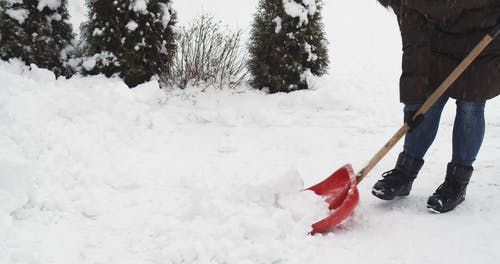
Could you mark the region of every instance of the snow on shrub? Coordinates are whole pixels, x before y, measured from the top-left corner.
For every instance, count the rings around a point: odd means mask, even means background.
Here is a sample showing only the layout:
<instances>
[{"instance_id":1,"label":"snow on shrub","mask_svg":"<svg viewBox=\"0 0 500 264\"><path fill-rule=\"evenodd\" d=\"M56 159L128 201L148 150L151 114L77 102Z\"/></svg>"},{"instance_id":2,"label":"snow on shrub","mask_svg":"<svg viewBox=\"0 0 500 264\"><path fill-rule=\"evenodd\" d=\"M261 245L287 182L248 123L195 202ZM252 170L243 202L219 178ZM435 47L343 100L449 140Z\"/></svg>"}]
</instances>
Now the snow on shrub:
<instances>
[{"instance_id":1,"label":"snow on shrub","mask_svg":"<svg viewBox=\"0 0 500 264\"><path fill-rule=\"evenodd\" d=\"M83 25L82 35L84 40L82 45L83 53L82 69L83 73L92 75L102 73L109 77L116 74L123 78L128 87L134 87L149 80L154 76L166 71L170 64L175 50L174 38L175 34L176 15L170 0L148 0L107 1L91 0L87 2L90 20Z\"/></svg>"},{"instance_id":2,"label":"snow on shrub","mask_svg":"<svg viewBox=\"0 0 500 264\"><path fill-rule=\"evenodd\" d=\"M69 22L69 16L67 6L67 0L2 0L0 3L0 59L7 60L14 58L19 58L28 65L33 63L39 67L48 69L52 71L58 76L62 75L67 76L71 75L71 71L67 69L66 64L68 57L66 51L71 48L72 42L74 38L72 27Z\"/></svg>"},{"instance_id":3,"label":"snow on shrub","mask_svg":"<svg viewBox=\"0 0 500 264\"><path fill-rule=\"evenodd\" d=\"M259 89L268 89L271 93L292 91L309 88L311 76L320 76L326 73L329 61L327 51L327 43L321 19L322 0L260 0L252 27L249 49L250 51L249 70L252 75L251 85Z\"/></svg>"}]
</instances>

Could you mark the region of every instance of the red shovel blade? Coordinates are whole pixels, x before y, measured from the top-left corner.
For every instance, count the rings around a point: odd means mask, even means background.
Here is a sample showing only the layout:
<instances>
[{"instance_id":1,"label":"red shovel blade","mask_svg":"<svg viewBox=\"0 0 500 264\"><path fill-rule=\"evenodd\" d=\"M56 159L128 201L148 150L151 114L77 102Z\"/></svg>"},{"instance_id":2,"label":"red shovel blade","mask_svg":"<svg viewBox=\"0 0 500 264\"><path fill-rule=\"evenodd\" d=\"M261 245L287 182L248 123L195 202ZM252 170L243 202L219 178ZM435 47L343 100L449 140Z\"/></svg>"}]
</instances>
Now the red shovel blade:
<instances>
[{"instance_id":1,"label":"red shovel blade","mask_svg":"<svg viewBox=\"0 0 500 264\"><path fill-rule=\"evenodd\" d=\"M329 203L330 215L312 225L313 230L312 230L311 234L328 232L329 231L341 223L350 216L359 200L359 193L357 189L357 178L350 164L347 164L340 168L325 180L307 189L313 191L318 195L325 197L325 201Z\"/></svg>"}]
</instances>

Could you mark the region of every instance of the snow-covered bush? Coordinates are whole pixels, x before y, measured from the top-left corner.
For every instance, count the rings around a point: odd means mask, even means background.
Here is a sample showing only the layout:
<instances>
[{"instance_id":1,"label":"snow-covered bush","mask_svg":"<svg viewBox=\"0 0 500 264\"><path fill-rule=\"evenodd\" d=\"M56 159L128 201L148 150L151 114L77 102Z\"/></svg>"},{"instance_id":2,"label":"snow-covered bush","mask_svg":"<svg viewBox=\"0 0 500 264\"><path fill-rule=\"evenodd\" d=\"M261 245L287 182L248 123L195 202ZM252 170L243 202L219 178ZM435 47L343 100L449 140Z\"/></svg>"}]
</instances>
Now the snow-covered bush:
<instances>
[{"instance_id":1,"label":"snow-covered bush","mask_svg":"<svg viewBox=\"0 0 500 264\"><path fill-rule=\"evenodd\" d=\"M64 75L68 76L70 73L65 66L65 62L68 58L66 51L71 47L71 43L74 38L72 27L69 23L69 18L67 6L67 0L0 0L0 58L4 60L15 58L19 58L24 61L27 65L34 64L42 68L46 68L52 71L58 76Z\"/></svg>"},{"instance_id":2,"label":"snow-covered bush","mask_svg":"<svg viewBox=\"0 0 500 264\"><path fill-rule=\"evenodd\" d=\"M260 0L252 27L249 47L250 53L249 70L252 75L251 85L259 89L269 89L270 93L281 92L288 92L296 90L309 88L308 81L311 75L321 76L326 73L328 64L327 43L322 22L321 14L322 0Z\"/></svg>"},{"instance_id":3,"label":"snow-covered bush","mask_svg":"<svg viewBox=\"0 0 500 264\"><path fill-rule=\"evenodd\" d=\"M176 13L172 7L170 0L134 0L114 1L88 0L87 5L89 9L89 21L82 26L84 57L82 64L84 74L97 74L102 73L109 77L118 73L129 87L134 87L149 80L154 76L164 72L166 67L169 67L175 48L174 38L175 34Z\"/></svg>"},{"instance_id":4,"label":"snow-covered bush","mask_svg":"<svg viewBox=\"0 0 500 264\"><path fill-rule=\"evenodd\" d=\"M167 83L174 86L184 89L188 84L213 86L218 88L227 87L232 88L239 85L244 79L247 73L246 66L247 53L242 44L242 36L243 32L239 30L232 31L225 27L212 16L203 15L199 18L194 20L188 28L182 28L178 38L176 55L173 60L172 66L167 74Z\"/></svg>"}]
</instances>

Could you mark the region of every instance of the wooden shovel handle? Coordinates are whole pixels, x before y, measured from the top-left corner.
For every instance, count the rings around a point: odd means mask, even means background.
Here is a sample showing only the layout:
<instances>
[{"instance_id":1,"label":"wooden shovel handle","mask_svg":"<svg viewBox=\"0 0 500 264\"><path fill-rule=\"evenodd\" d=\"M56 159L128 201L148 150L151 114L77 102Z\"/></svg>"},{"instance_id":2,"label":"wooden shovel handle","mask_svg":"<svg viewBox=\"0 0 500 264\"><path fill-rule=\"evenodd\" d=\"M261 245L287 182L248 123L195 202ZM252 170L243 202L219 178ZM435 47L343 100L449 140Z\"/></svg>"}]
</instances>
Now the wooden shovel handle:
<instances>
[{"instance_id":1,"label":"wooden shovel handle","mask_svg":"<svg viewBox=\"0 0 500 264\"><path fill-rule=\"evenodd\" d=\"M429 109L446 91L461 75L498 34L498 25L491 33L486 35L466 57L462 61L447 78L431 95L424 103L416 113L413 118L414 118L421 114L425 114ZM375 166L411 128L405 123L394 135L374 156L369 162L357 175L357 183L359 184Z\"/></svg>"}]
</instances>

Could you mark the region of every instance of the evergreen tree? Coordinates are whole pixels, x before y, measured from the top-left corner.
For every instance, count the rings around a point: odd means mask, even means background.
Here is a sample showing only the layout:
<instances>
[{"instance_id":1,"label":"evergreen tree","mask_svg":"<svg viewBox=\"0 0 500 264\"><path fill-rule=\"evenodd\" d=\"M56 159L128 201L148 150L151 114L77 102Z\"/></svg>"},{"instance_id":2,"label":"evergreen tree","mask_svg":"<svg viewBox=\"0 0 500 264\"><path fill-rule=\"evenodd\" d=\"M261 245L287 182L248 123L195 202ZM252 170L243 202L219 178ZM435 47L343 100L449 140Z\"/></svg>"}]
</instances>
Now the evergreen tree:
<instances>
[{"instance_id":1,"label":"evergreen tree","mask_svg":"<svg viewBox=\"0 0 500 264\"><path fill-rule=\"evenodd\" d=\"M23 8L23 4L5 0L0 0L0 58L3 60L7 60L11 58L21 58L23 54L23 47L26 41L27 34L24 32L23 25L29 13L29 11Z\"/></svg>"},{"instance_id":2,"label":"evergreen tree","mask_svg":"<svg viewBox=\"0 0 500 264\"><path fill-rule=\"evenodd\" d=\"M148 81L152 76L163 73L171 62L175 51L174 30L176 19L170 0L126 0L120 1L98 0L87 0L90 20L83 26L82 33L85 41L84 50L85 58L83 64L84 72L88 74L104 73L107 77L118 73L129 87L134 87L141 83Z\"/></svg>"},{"instance_id":3,"label":"evergreen tree","mask_svg":"<svg viewBox=\"0 0 500 264\"><path fill-rule=\"evenodd\" d=\"M268 88L271 93L282 92L287 92L309 88L307 80L310 75L320 76L326 73L328 64L327 46L321 15L322 0L260 0L258 8L252 25L249 48L250 53L249 70L252 75L251 85L258 89Z\"/></svg>"},{"instance_id":4,"label":"evergreen tree","mask_svg":"<svg viewBox=\"0 0 500 264\"><path fill-rule=\"evenodd\" d=\"M67 0L55 1L21 0L0 0L0 59L7 60L13 58L20 58L28 65L32 63L39 67L51 70L58 76L65 75L67 76L71 74L64 66L66 57L64 53L71 44L74 37L71 26L68 21L69 17L67 6Z\"/></svg>"}]
</instances>

